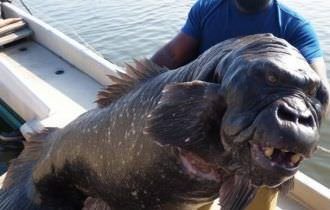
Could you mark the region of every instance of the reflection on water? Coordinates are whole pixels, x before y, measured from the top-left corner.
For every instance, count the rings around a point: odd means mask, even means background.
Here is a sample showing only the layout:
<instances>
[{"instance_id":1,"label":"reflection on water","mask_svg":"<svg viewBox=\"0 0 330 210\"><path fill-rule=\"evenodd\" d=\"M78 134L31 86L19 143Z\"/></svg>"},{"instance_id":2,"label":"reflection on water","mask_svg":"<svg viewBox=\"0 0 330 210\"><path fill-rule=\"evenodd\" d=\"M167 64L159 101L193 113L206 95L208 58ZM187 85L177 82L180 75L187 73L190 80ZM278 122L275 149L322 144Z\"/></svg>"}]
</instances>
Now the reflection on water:
<instances>
[{"instance_id":1,"label":"reflection on water","mask_svg":"<svg viewBox=\"0 0 330 210\"><path fill-rule=\"evenodd\" d=\"M96 51L104 55L104 57L116 63L120 64L133 58L148 57L152 54L178 32L184 21L189 9L196 0L163 0L159 1L143 0L138 1L132 0L77 0L73 1L59 0L46 1L42 0L30 0L26 2L35 16L39 17L55 27L59 29L80 42L86 43ZM288 5L301 13L313 23L320 38L328 68L330 70L330 18L329 11L330 7L326 0L282 0ZM314 159L306 162L303 168L304 172L320 181L324 184L330 187L330 166L329 162L330 158L329 154L322 153L318 153ZM321 139L321 145L330 148L330 123L323 124Z\"/></svg>"}]
</instances>

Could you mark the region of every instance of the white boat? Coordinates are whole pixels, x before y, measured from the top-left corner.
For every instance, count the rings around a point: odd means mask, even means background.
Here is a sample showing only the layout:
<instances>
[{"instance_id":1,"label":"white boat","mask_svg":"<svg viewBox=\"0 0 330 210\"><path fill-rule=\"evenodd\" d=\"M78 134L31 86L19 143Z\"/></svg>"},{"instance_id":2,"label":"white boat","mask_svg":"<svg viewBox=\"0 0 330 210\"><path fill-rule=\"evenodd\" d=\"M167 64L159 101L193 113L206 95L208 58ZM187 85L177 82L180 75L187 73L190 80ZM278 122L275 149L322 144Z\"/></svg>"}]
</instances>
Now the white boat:
<instances>
[{"instance_id":1,"label":"white boat","mask_svg":"<svg viewBox=\"0 0 330 210\"><path fill-rule=\"evenodd\" d=\"M62 127L74 119L79 115L95 106L94 102L97 91L103 86L111 82L106 75L113 74L117 71L122 71L121 68L109 62L85 47L53 28L11 4L7 3L1 3L2 18L12 18L21 17L27 24L32 33L26 32L26 36L30 37L3 47L0 52L0 99L4 101L9 107L23 119L25 123L19 128L25 137L42 127ZM280 198L276 209L287 209L291 210L306 209L312 209L323 210L330 209L330 191L329 189L301 172L298 172L295 177L295 186L293 191L289 195L284 198ZM211 209L217 209L216 201Z\"/></svg>"}]
</instances>

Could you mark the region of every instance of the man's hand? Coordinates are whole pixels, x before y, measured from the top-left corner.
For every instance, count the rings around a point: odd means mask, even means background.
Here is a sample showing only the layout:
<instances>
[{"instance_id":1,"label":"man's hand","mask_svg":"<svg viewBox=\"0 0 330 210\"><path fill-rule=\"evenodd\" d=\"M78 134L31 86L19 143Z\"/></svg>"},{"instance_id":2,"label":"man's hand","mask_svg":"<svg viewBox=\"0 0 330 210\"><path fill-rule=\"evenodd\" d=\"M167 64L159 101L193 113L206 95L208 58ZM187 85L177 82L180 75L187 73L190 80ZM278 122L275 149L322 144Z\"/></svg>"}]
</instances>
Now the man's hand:
<instances>
[{"instance_id":1,"label":"man's hand","mask_svg":"<svg viewBox=\"0 0 330 210\"><path fill-rule=\"evenodd\" d=\"M327 77L326 66L325 62L323 58L324 57L320 57L320 58L313 59L311 63L310 64L313 69L317 72L321 79L324 85L328 91L328 92L330 96L330 87L329 82ZM330 117L330 110L329 101L328 103L328 107L326 113L326 118L329 119Z\"/></svg>"}]
</instances>

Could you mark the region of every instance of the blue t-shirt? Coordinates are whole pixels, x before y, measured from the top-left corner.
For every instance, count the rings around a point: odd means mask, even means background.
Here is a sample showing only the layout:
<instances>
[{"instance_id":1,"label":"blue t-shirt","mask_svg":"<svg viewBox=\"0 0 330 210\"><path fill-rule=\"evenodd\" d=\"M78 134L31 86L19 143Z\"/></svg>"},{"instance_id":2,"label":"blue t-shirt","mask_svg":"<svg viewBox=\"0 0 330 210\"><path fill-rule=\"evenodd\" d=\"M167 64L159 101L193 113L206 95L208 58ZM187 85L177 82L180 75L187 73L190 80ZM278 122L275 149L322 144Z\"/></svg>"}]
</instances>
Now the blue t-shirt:
<instances>
[{"instance_id":1,"label":"blue t-shirt","mask_svg":"<svg viewBox=\"0 0 330 210\"><path fill-rule=\"evenodd\" d=\"M273 0L270 6L257 13L249 14L241 12L236 6L234 0L198 0L189 12L188 18L182 30L186 34L200 41L200 47L199 52L201 53L216 44L229 38L260 33L271 33L275 36L286 40L298 49L309 62L315 58L322 57L322 53L317 36L311 24L298 14L275 0Z\"/></svg>"}]
</instances>

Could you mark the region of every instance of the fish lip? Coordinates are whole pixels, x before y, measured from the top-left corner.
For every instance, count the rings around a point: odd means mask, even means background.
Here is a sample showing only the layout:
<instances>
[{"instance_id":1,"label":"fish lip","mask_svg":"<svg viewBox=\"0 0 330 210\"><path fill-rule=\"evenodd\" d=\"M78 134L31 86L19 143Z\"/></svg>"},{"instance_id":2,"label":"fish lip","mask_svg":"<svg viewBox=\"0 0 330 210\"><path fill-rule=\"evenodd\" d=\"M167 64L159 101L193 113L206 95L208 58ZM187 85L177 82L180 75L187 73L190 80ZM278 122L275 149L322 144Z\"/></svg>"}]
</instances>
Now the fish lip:
<instances>
[{"instance_id":1,"label":"fish lip","mask_svg":"<svg viewBox=\"0 0 330 210\"><path fill-rule=\"evenodd\" d=\"M260 150L260 145L254 143L250 143L250 145L251 157L256 164L262 168L272 173L278 174L284 176L289 176L287 177L294 175L298 170L301 160L296 166L292 167L286 167L285 165L272 161L265 156L263 152L263 151Z\"/></svg>"}]
</instances>

